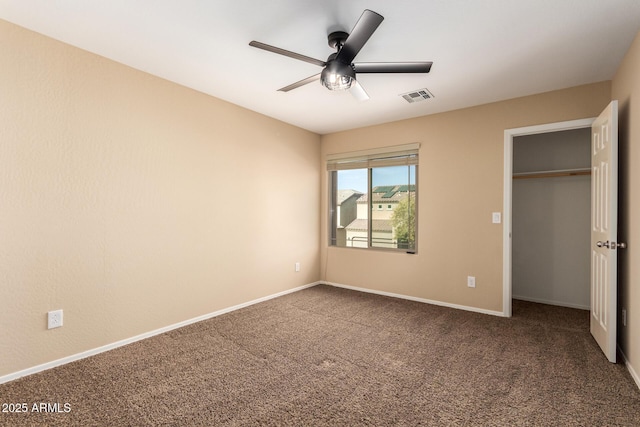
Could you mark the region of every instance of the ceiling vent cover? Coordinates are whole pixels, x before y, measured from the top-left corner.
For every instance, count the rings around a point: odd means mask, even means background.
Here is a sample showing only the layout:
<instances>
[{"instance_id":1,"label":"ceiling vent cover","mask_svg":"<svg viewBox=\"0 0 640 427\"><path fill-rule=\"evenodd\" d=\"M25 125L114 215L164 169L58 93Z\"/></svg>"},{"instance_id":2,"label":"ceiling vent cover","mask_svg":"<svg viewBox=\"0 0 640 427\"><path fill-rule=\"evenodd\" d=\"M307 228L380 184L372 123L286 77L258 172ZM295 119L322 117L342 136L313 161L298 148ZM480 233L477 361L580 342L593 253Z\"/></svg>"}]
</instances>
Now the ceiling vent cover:
<instances>
[{"instance_id":1,"label":"ceiling vent cover","mask_svg":"<svg viewBox=\"0 0 640 427\"><path fill-rule=\"evenodd\" d=\"M414 103L426 100L435 97L427 88L423 88L411 92L399 95L403 97L406 101L410 103Z\"/></svg>"}]
</instances>

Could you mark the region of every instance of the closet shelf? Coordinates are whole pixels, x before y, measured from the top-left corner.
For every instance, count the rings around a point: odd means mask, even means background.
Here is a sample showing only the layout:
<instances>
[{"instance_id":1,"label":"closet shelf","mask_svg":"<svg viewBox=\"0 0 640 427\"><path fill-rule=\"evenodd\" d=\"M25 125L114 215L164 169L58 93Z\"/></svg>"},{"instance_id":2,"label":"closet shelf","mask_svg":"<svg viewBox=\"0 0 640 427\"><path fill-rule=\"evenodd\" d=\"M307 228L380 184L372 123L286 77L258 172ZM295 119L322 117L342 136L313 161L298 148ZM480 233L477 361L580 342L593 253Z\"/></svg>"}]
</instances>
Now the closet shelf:
<instances>
[{"instance_id":1,"label":"closet shelf","mask_svg":"<svg viewBox=\"0 0 640 427\"><path fill-rule=\"evenodd\" d=\"M542 178L563 177L570 176L591 175L591 168L581 168L579 169L573 169L555 170L541 171L531 172L513 173L513 179L527 179Z\"/></svg>"}]
</instances>

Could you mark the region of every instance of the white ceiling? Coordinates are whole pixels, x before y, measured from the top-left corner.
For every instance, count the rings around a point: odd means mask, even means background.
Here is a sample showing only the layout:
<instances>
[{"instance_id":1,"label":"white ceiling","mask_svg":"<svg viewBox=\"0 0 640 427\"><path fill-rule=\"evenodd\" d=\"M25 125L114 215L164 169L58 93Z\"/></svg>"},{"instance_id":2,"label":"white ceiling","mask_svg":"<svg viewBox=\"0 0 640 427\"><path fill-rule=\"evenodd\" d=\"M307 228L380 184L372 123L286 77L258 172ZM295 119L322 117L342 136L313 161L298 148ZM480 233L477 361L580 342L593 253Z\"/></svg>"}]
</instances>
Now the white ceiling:
<instances>
[{"instance_id":1,"label":"white ceiling","mask_svg":"<svg viewBox=\"0 0 640 427\"><path fill-rule=\"evenodd\" d=\"M0 18L141 70L320 134L424 115L583 84L611 79L640 27L640 0L269 0L20 0L0 0ZM360 103L347 93L330 92L317 82L286 93L276 91L282 87L317 73L322 69L311 64L250 47L248 42L255 40L323 60L333 51L327 44L327 33L339 29L349 32L365 9L371 9L386 17L354 62L434 61L430 74L362 74L357 77L372 99ZM435 95L431 100L410 104L397 95L425 87Z\"/></svg>"}]
</instances>

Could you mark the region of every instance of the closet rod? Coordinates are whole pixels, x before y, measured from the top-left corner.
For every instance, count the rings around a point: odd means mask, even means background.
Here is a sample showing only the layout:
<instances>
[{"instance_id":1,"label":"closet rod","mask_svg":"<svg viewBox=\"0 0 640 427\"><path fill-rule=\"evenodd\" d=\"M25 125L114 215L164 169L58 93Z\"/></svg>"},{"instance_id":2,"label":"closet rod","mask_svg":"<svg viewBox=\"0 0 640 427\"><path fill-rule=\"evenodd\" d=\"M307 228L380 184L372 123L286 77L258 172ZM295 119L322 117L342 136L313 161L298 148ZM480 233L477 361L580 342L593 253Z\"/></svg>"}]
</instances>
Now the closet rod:
<instances>
[{"instance_id":1,"label":"closet rod","mask_svg":"<svg viewBox=\"0 0 640 427\"><path fill-rule=\"evenodd\" d=\"M561 177L572 176L587 175L591 175L591 168L584 168L582 169L555 170L534 172L516 173L513 174L513 179L529 179L542 178Z\"/></svg>"}]
</instances>

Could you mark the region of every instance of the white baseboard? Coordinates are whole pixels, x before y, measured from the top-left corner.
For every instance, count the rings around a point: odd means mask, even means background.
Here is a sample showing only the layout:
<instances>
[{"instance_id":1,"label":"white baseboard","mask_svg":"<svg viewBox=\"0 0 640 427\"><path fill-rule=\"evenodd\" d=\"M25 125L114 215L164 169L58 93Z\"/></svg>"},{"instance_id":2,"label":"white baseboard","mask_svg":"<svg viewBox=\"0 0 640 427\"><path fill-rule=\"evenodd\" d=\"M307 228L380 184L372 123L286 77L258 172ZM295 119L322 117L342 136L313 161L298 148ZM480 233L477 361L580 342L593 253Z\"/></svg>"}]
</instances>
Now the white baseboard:
<instances>
[{"instance_id":1,"label":"white baseboard","mask_svg":"<svg viewBox=\"0 0 640 427\"><path fill-rule=\"evenodd\" d=\"M586 306L582 305L548 300L517 295L512 295L512 299L520 300L525 301L550 305L565 307L578 309L585 310L590 310L590 306Z\"/></svg>"},{"instance_id":2,"label":"white baseboard","mask_svg":"<svg viewBox=\"0 0 640 427\"><path fill-rule=\"evenodd\" d=\"M82 359L148 338L176 329L221 315L278 297L295 292L321 284L323 282L315 282L309 284L263 297L247 302L223 309L174 324L106 345L42 364L13 373L0 377L0 384L2 384L25 376L30 375Z\"/></svg>"},{"instance_id":3,"label":"white baseboard","mask_svg":"<svg viewBox=\"0 0 640 427\"><path fill-rule=\"evenodd\" d=\"M635 382L638 388L640 389L640 377L635 370L620 347L619 345L618 347L618 351L622 356L626 367L630 374L632 378Z\"/></svg>"},{"instance_id":4,"label":"white baseboard","mask_svg":"<svg viewBox=\"0 0 640 427\"><path fill-rule=\"evenodd\" d=\"M357 287L324 281L320 283L332 286L342 288L368 293L414 301L424 303L451 308L468 311L491 315L502 317L505 317L504 313L500 311L496 311L461 305L448 303L435 300L432 300L393 293Z\"/></svg>"}]
</instances>

